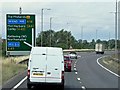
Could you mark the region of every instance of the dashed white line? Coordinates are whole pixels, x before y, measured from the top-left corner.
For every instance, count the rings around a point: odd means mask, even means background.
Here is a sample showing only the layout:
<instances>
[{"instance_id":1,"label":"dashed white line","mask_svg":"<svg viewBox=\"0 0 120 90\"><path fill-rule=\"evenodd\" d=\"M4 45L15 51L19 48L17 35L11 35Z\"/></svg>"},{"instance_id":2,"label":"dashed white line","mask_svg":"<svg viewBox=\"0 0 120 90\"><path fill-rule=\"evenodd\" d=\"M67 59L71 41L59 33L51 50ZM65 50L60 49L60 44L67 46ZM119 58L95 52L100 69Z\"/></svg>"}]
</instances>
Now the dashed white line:
<instances>
[{"instance_id":1,"label":"dashed white line","mask_svg":"<svg viewBox=\"0 0 120 90\"><path fill-rule=\"evenodd\" d=\"M18 84L11 89L12 90L14 90L20 86L27 78L27 75L25 78L21 80Z\"/></svg>"},{"instance_id":2,"label":"dashed white line","mask_svg":"<svg viewBox=\"0 0 120 90\"><path fill-rule=\"evenodd\" d=\"M74 69L76 66L77 65L74 65Z\"/></svg>"},{"instance_id":3,"label":"dashed white line","mask_svg":"<svg viewBox=\"0 0 120 90\"><path fill-rule=\"evenodd\" d=\"M75 72L76 76L78 73L79 72Z\"/></svg>"},{"instance_id":4,"label":"dashed white line","mask_svg":"<svg viewBox=\"0 0 120 90\"><path fill-rule=\"evenodd\" d=\"M76 62L74 65L76 66Z\"/></svg>"},{"instance_id":5,"label":"dashed white line","mask_svg":"<svg viewBox=\"0 0 120 90\"><path fill-rule=\"evenodd\" d=\"M80 78L77 78L78 81L80 81Z\"/></svg>"},{"instance_id":6,"label":"dashed white line","mask_svg":"<svg viewBox=\"0 0 120 90\"><path fill-rule=\"evenodd\" d=\"M120 77L119 75L113 72L102 65L99 63L99 60L104 57L101 57L97 59L97 63L98 63L98 65L100 65L103 68L109 72L115 75L115 76ZM105 57L105 56L104 56Z\"/></svg>"},{"instance_id":7,"label":"dashed white line","mask_svg":"<svg viewBox=\"0 0 120 90\"><path fill-rule=\"evenodd\" d=\"M86 89L85 86L80 87L84 90Z\"/></svg>"},{"instance_id":8,"label":"dashed white line","mask_svg":"<svg viewBox=\"0 0 120 90\"><path fill-rule=\"evenodd\" d=\"M76 68L73 69L76 71Z\"/></svg>"}]
</instances>

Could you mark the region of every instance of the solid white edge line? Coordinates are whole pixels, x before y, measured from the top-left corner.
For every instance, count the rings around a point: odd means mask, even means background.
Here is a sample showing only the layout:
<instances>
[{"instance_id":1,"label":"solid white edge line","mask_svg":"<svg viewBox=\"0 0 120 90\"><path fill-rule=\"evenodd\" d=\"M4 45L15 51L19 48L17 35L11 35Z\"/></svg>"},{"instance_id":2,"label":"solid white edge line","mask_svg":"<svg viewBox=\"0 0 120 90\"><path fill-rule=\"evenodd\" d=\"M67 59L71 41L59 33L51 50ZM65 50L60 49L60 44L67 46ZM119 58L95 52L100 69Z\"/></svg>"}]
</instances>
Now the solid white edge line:
<instances>
[{"instance_id":1,"label":"solid white edge line","mask_svg":"<svg viewBox=\"0 0 120 90\"><path fill-rule=\"evenodd\" d=\"M27 75L25 78L21 80L18 84L11 89L12 90L14 90L20 86L27 78Z\"/></svg>"},{"instance_id":2,"label":"solid white edge line","mask_svg":"<svg viewBox=\"0 0 120 90\"><path fill-rule=\"evenodd\" d=\"M97 61L98 66L99 65L106 70L114 75L118 77L120 77L119 75L113 72L105 67L99 63L99 60L104 57L107 57L105 56L98 58Z\"/></svg>"}]
</instances>

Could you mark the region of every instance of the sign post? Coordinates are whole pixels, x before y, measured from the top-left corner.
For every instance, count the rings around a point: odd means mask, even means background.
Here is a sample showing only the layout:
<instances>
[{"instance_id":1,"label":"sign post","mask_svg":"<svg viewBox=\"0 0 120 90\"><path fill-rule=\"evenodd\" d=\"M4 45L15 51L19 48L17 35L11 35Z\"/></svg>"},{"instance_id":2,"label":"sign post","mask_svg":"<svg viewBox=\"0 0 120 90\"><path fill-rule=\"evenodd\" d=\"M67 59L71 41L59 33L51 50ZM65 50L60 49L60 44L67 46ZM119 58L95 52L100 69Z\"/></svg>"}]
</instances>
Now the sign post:
<instances>
[{"instance_id":1,"label":"sign post","mask_svg":"<svg viewBox=\"0 0 120 90\"><path fill-rule=\"evenodd\" d=\"M29 15L19 14L7 14L6 17L6 24L7 22L6 26L7 24L6 28L7 32L6 33L6 55L10 54L11 55L29 55L30 51L31 51L31 47L30 47L23 42L26 42L32 45L33 46L35 46L35 40L36 42L35 37L35 15L31 15L27 14Z\"/></svg>"}]
</instances>

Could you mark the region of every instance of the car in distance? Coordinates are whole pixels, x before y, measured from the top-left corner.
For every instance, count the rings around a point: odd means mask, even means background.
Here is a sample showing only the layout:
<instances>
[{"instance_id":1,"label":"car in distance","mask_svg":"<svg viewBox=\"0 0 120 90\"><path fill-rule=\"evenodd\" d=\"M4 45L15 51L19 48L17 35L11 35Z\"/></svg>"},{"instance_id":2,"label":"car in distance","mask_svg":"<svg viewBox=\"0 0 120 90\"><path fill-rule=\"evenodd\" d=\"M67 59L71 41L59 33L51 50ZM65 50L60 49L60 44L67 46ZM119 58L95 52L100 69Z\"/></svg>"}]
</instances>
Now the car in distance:
<instances>
[{"instance_id":1,"label":"car in distance","mask_svg":"<svg viewBox=\"0 0 120 90\"><path fill-rule=\"evenodd\" d=\"M71 72L72 60L71 61L69 56L64 56L64 68L67 73L67 71Z\"/></svg>"},{"instance_id":2,"label":"car in distance","mask_svg":"<svg viewBox=\"0 0 120 90\"><path fill-rule=\"evenodd\" d=\"M75 52L70 52L69 55L70 58L73 59L77 59L77 53Z\"/></svg>"}]
</instances>

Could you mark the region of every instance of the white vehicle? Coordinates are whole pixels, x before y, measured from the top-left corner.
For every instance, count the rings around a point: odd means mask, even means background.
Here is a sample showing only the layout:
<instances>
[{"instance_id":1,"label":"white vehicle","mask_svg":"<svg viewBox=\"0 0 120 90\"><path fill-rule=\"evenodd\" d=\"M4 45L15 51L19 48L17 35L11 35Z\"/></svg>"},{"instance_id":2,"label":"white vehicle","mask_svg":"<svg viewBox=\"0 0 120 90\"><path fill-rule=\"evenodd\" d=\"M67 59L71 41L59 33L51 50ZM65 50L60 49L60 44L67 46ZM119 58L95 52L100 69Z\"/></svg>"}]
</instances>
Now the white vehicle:
<instances>
[{"instance_id":1,"label":"white vehicle","mask_svg":"<svg viewBox=\"0 0 120 90\"><path fill-rule=\"evenodd\" d=\"M29 90L32 86L33 86L37 84L41 84L44 85L42 84L48 85L46 84L53 85L51 84L56 85L60 85L60 87L64 88L64 60L62 48L46 47L32 47L28 64L28 71L27 86Z\"/></svg>"},{"instance_id":2,"label":"white vehicle","mask_svg":"<svg viewBox=\"0 0 120 90\"><path fill-rule=\"evenodd\" d=\"M69 55L70 58L73 59L77 59L77 53L75 52L70 52Z\"/></svg>"},{"instance_id":3,"label":"white vehicle","mask_svg":"<svg viewBox=\"0 0 120 90\"><path fill-rule=\"evenodd\" d=\"M97 43L95 46L95 50L96 54L100 54L98 53L104 54L104 45L100 43Z\"/></svg>"}]
</instances>

